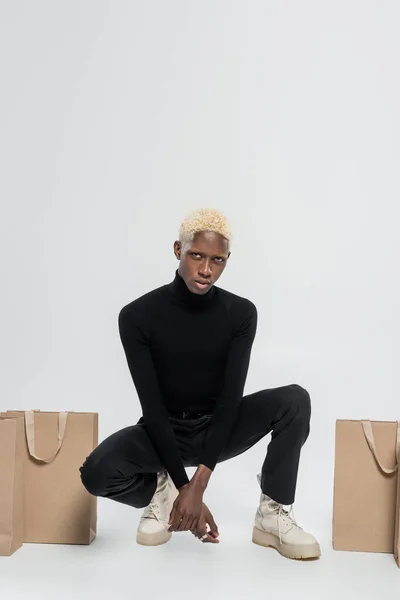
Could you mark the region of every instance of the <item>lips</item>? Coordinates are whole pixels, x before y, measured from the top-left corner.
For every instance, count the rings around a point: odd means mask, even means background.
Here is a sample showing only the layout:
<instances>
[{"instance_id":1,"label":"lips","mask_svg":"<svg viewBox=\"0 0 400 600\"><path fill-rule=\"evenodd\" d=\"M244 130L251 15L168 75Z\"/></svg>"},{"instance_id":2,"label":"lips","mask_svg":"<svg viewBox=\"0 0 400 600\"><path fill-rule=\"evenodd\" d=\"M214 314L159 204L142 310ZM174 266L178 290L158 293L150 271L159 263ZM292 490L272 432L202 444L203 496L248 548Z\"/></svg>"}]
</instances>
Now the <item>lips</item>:
<instances>
[{"instance_id":1,"label":"lips","mask_svg":"<svg viewBox=\"0 0 400 600\"><path fill-rule=\"evenodd\" d=\"M195 284L198 289L205 289L211 285L211 283L210 282L206 282L199 280L195 280Z\"/></svg>"}]
</instances>

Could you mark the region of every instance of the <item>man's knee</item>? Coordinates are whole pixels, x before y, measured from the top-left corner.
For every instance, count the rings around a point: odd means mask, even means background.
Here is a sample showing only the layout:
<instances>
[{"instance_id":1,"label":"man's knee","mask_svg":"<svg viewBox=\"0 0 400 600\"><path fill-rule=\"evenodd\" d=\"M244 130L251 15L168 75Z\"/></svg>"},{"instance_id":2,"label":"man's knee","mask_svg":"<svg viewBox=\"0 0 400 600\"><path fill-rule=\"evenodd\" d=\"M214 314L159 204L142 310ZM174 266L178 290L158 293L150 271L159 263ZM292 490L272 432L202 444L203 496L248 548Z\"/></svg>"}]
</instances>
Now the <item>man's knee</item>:
<instances>
[{"instance_id":1,"label":"man's knee","mask_svg":"<svg viewBox=\"0 0 400 600\"><path fill-rule=\"evenodd\" d=\"M293 409L296 413L296 417L302 419L309 420L311 413L311 400L308 391L304 388L297 384L292 384L288 386L291 392L288 398L290 404Z\"/></svg>"},{"instance_id":2,"label":"man's knee","mask_svg":"<svg viewBox=\"0 0 400 600\"><path fill-rule=\"evenodd\" d=\"M99 463L93 457L93 455L89 455L83 464L79 469L82 483L89 493L96 496L100 496L104 494L106 484L104 474L104 470Z\"/></svg>"}]
</instances>

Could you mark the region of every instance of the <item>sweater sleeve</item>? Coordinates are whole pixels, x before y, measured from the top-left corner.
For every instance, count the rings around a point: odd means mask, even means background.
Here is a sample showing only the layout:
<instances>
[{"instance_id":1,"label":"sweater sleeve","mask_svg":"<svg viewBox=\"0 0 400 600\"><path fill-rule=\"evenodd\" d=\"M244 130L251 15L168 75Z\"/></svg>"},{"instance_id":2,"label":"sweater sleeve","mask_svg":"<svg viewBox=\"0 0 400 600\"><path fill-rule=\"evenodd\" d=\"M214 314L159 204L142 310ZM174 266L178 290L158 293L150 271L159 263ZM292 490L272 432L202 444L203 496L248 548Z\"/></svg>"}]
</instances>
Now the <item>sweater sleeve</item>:
<instances>
[{"instance_id":1,"label":"sweater sleeve","mask_svg":"<svg viewBox=\"0 0 400 600\"><path fill-rule=\"evenodd\" d=\"M237 414L239 404L242 398L250 361L251 351L257 328L257 310L254 304L248 301L245 317L241 319L239 324L235 329L228 355L225 369L224 386L222 393L218 399L210 426L209 434L199 462L213 470L230 436Z\"/></svg>"},{"instance_id":2,"label":"sweater sleeve","mask_svg":"<svg viewBox=\"0 0 400 600\"><path fill-rule=\"evenodd\" d=\"M144 331L143 325L144 319L140 319L131 306L127 305L119 313L118 322L120 337L125 353L129 369L142 407L144 424L151 440L174 483L177 488L187 484L189 480L180 456L176 440L161 393L150 350L149 338Z\"/></svg>"}]
</instances>

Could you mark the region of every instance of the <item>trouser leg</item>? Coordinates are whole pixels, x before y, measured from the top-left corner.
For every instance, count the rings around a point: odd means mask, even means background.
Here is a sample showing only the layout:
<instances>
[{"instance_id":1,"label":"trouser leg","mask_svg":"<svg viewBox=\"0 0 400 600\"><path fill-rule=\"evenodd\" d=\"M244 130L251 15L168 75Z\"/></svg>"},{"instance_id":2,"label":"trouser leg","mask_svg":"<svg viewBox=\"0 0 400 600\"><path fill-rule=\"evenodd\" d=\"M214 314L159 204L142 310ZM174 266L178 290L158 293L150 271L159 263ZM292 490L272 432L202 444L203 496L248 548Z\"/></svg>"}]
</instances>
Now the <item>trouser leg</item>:
<instances>
[{"instance_id":1,"label":"trouser leg","mask_svg":"<svg viewBox=\"0 0 400 600\"><path fill-rule=\"evenodd\" d=\"M244 452L272 431L271 441L261 470L261 486L262 492L281 504L290 504L294 503L299 462L301 449L308 436L311 410L309 394L305 389L296 384L276 388L263 390L244 397L240 404L238 415L231 435L225 448L220 457L219 462L227 460Z\"/></svg>"},{"instance_id":2,"label":"trouser leg","mask_svg":"<svg viewBox=\"0 0 400 600\"><path fill-rule=\"evenodd\" d=\"M151 500L157 488L157 473L165 469L141 419L138 424L123 429L106 438L86 459L80 470L82 483L91 494L108 498L138 508L146 507ZM179 452L184 466L191 466L195 464L195 458L197 450L195 440L207 429L208 418L191 421L182 420L171 417L170 424L174 432Z\"/></svg>"},{"instance_id":3,"label":"trouser leg","mask_svg":"<svg viewBox=\"0 0 400 600\"><path fill-rule=\"evenodd\" d=\"M108 498L140 509L148 505L157 488L157 473L163 469L160 459L143 425L138 423L137 425L127 427L113 434L100 443L96 449L87 457L80 469L82 483L91 494Z\"/></svg>"}]
</instances>

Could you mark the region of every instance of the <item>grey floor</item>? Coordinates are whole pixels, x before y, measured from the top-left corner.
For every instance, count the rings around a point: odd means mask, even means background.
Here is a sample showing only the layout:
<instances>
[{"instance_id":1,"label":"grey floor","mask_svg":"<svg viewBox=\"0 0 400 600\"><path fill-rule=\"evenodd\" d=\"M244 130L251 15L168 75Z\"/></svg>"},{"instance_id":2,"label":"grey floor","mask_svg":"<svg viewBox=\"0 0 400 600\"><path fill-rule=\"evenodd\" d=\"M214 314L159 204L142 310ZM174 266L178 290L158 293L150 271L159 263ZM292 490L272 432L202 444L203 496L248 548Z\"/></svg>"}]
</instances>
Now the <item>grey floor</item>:
<instances>
[{"instance_id":1,"label":"grey floor","mask_svg":"<svg viewBox=\"0 0 400 600\"><path fill-rule=\"evenodd\" d=\"M391 555L334 552L331 543L331 508L326 506L330 494L321 495L322 503L316 495L306 495L305 490L311 488L305 480L300 487L300 499L294 507L298 522L317 536L320 541L323 555L319 561L311 562L288 561L273 550L260 547L250 543L254 513L258 499L258 490L251 473L245 478L244 494L227 493L227 482L232 480L235 465L227 465L220 469L220 479L209 489L207 501L217 521L221 536L221 544L212 546L202 544L189 533L176 533L168 544L155 548L144 548L135 543L135 532L141 512L104 499L99 499L98 536L91 546L52 546L27 544L11 557L0 559L0 597L6 599L46 600L83 599L110 600L114 598L212 599L231 598L277 598L302 600L344 600L356 598L383 600L397 598L400 592L400 572Z\"/></svg>"},{"instance_id":2,"label":"grey floor","mask_svg":"<svg viewBox=\"0 0 400 600\"><path fill-rule=\"evenodd\" d=\"M1 597L10 600L18 599L43 600L85 599L110 600L114 598L189 598L193 599L250 598L291 598L312 600L349 599L357 598L383 600L396 598L400 590L400 574L391 555L376 555L333 552L326 536L322 538L323 557L317 562L301 563L284 559L273 550L262 548L250 543L250 529L242 524L233 528L231 522L220 522L220 529L227 529L219 546L202 545L189 534L175 534L168 544L158 548L142 548L135 543L133 522L129 524L127 511L123 519L121 515L105 524L100 535L90 547L79 547L26 545L10 558L0 560L0 581Z\"/></svg>"}]
</instances>

